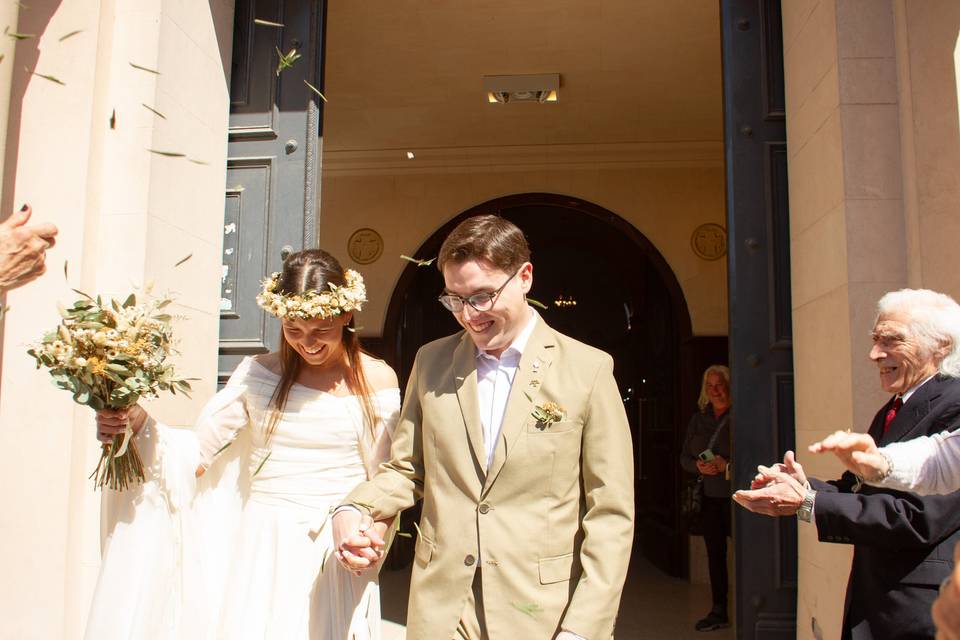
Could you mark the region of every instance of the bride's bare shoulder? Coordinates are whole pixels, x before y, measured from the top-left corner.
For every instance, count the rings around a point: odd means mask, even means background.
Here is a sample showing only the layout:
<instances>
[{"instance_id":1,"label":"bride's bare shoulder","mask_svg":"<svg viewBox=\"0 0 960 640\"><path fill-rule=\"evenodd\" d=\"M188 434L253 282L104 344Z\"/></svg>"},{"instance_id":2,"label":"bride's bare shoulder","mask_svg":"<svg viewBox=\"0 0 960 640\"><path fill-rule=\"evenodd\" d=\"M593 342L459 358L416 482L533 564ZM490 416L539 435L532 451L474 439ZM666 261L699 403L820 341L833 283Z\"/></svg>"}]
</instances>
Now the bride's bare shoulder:
<instances>
[{"instance_id":1,"label":"bride's bare shoulder","mask_svg":"<svg viewBox=\"0 0 960 640\"><path fill-rule=\"evenodd\" d=\"M393 369L384 361L363 353L363 364L364 372L371 387L376 391L387 389L397 388L399 384L397 376Z\"/></svg>"},{"instance_id":2,"label":"bride's bare shoulder","mask_svg":"<svg viewBox=\"0 0 960 640\"><path fill-rule=\"evenodd\" d=\"M253 357L253 360L259 365L267 369L277 375L280 375L281 369L281 362L280 355L277 351L265 354L260 354Z\"/></svg>"}]
</instances>

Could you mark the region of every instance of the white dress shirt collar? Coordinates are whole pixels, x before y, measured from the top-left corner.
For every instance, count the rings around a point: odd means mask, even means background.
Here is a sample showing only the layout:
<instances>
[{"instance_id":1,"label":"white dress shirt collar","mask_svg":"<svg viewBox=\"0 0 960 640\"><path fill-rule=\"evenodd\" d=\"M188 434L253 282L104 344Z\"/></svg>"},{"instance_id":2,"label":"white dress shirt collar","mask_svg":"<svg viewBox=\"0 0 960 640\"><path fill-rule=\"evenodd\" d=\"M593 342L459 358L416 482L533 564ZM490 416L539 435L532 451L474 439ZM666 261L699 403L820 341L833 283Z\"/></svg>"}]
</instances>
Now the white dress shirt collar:
<instances>
[{"instance_id":1,"label":"white dress shirt collar","mask_svg":"<svg viewBox=\"0 0 960 640\"><path fill-rule=\"evenodd\" d=\"M508 348L503 351L499 359L503 359L505 356L514 359L518 362L535 328L539 315L533 307L528 307L530 311L530 318L527 324L521 332L513 341ZM497 358L478 348L477 349L477 358L490 358L496 360Z\"/></svg>"},{"instance_id":2,"label":"white dress shirt collar","mask_svg":"<svg viewBox=\"0 0 960 640\"><path fill-rule=\"evenodd\" d=\"M503 422L513 383L517 373L522 355L536 326L538 315L531 308L531 317L524 329L514 340L509 347L502 352L499 358L478 349L476 355L478 406L486 456L486 469L490 468L502 430Z\"/></svg>"}]
</instances>

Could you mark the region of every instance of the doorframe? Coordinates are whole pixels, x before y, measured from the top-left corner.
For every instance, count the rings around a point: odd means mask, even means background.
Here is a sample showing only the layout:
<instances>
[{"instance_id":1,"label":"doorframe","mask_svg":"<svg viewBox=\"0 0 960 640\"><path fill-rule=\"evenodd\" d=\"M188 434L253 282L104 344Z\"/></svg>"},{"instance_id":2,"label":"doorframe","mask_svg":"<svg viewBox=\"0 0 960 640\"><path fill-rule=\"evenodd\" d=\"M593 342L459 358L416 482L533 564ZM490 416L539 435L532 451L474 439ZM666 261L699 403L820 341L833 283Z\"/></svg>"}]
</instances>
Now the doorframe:
<instances>
[{"instance_id":1,"label":"doorframe","mask_svg":"<svg viewBox=\"0 0 960 640\"><path fill-rule=\"evenodd\" d=\"M554 193L534 192L501 196L473 206L453 217L428 236L413 255L421 260L436 257L443 241L456 226L469 217L485 214L501 215L511 209L530 206L547 206L571 209L608 225L631 241L653 268L666 289L675 323L677 365L672 397L675 418L674 433L674 447L679 452L685 433L686 418L693 409L700 391L702 351L711 338L693 336L691 317L684 293L675 272L656 246L635 226L619 215L599 205L577 197ZM402 375L402 363L412 359L412 354L402 354L401 331L408 291L413 287L420 266L410 263L405 267L391 293L384 321L380 355ZM674 468L673 484L677 487L677 508L674 514L673 528L681 534L675 555L665 561L662 568L675 567L668 572L676 577L687 577L689 570L689 536L680 514L679 499L683 473L678 460ZM642 529L637 526L634 547L643 549ZM641 481L642 469L641 460L637 460L635 486Z\"/></svg>"}]
</instances>

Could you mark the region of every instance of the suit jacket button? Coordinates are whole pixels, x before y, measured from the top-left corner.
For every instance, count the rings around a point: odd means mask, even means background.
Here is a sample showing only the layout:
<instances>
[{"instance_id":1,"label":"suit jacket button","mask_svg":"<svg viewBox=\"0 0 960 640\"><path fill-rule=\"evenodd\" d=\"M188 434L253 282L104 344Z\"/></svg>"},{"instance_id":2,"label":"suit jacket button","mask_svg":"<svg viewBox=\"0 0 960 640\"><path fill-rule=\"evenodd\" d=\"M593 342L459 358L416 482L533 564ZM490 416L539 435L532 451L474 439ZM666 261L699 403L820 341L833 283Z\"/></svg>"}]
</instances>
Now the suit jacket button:
<instances>
[{"instance_id":1,"label":"suit jacket button","mask_svg":"<svg viewBox=\"0 0 960 640\"><path fill-rule=\"evenodd\" d=\"M464 559L464 564L467 566L473 566L475 563L475 557L472 555L468 554Z\"/></svg>"},{"instance_id":2,"label":"suit jacket button","mask_svg":"<svg viewBox=\"0 0 960 640\"><path fill-rule=\"evenodd\" d=\"M482 514L486 514L489 512L490 508L488 504L486 503L480 503L478 511Z\"/></svg>"}]
</instances>

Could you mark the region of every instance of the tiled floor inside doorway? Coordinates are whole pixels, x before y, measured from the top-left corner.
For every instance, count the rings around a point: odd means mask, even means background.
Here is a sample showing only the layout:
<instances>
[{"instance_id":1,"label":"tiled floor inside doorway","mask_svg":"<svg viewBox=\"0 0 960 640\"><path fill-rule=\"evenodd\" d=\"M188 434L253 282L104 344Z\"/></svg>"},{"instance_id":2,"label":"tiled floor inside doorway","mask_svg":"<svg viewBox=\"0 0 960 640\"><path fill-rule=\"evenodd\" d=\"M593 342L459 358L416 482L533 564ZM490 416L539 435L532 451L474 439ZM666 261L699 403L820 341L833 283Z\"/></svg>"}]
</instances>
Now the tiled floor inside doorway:
<instances>
[{"instance_id":1,"label":"tiled floor inside doorway","mask_svg":"<svg viewBox=\"0 0 960 640\"><path fill-rule=\"evenodd\" d=\"M732 640L735 636L732 627L702 634L693 629L693 624L709 610L710 596L709 587L666 576L645 560L640 559L633 562L622 599L615 640ZM384 571L381 575L382 608L384 621L383 640L405 640L404 628L410 567L399 571Z\"/></svg>"}]
</instances>

